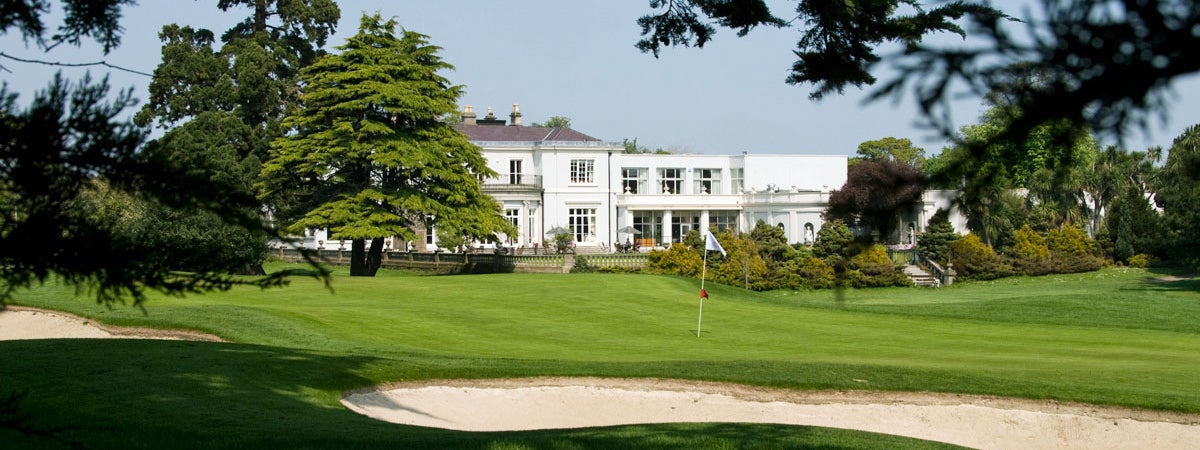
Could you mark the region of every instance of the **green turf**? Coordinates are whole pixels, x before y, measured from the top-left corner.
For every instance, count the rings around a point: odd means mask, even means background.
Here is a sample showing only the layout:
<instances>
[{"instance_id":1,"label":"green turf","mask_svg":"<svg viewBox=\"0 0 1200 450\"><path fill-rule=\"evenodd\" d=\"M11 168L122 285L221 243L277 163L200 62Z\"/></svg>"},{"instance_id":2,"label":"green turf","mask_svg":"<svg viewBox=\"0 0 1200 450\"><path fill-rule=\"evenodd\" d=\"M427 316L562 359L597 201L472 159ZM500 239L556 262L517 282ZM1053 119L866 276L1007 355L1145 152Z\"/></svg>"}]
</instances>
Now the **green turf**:
<instances>
[{"instance_id":1,"label":"green turf","mask_svg":"<svg viewBox=\"0 0 1200 450\"><path fill-rule=\"evenodd\" d=\"M216 333L239 344L67 340L0 343L2 388L30 390L27 406L44 426L67 424L84 428L63 434L99 443L100 448L157 446L178 436L197 446L374 446L505 448L738 448L818 447L845 443L847 449L926 444L840 431L769 425L662 425L519 433L459 433L382 424L348 413L336 403L342 391L382 382L420 379L568 375L692 378L791 388L910 390L1003 395L1200 412L1200 330L1195 319L1200 297L1194 280L1156 282L1150 271L1109 269L1097 273L965 284L940 290L916 289L755 293L712 284L704 308L703 338L696 338L697 282L669 277L591 274L551 275L517 274L423 277L387 271L375 279L336 278L333 293L312 280L296 280L290 288L264 291L245 289L188 298L152 298L145 314L131 307L104 308L84 299L72 299L70 287L48 286L22 294L17 303L66 310L110 323L190 328ZM249 406L234 399L255 399Z\"/></svg>"}]
</instances>

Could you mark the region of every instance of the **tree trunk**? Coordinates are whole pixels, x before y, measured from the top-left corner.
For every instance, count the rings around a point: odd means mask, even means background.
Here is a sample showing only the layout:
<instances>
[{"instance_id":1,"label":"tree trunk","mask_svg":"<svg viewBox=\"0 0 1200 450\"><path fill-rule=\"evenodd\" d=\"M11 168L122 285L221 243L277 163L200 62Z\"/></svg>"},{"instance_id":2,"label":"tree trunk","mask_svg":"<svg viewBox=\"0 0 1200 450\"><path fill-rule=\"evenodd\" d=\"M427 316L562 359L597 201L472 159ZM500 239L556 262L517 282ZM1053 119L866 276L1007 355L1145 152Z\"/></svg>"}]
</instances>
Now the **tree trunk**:
<instances>
[{"instance_id":1,"label":"tree trunk","mask_svg":"<svg viewBox=\"0 0 1200 450\"><path fill-rule=\"evenodd\" d=\"M373 238L366 259L366 270L368 274L367 276L376 276L378 270L381 266L382 260L382 252L384 244L384 238Z\"/></svg>"},{"instance_id":2,"label":"tree trunk","mask_svg":"<svg viewBox=\"0 0 1200 450\"><path fill-rule=\"evenodd\" d=\"M352 239L350 270L350 276L374 276L374 273L367 270L368 264L365 241L364 239Z\"/></svg>"}]
</instances>

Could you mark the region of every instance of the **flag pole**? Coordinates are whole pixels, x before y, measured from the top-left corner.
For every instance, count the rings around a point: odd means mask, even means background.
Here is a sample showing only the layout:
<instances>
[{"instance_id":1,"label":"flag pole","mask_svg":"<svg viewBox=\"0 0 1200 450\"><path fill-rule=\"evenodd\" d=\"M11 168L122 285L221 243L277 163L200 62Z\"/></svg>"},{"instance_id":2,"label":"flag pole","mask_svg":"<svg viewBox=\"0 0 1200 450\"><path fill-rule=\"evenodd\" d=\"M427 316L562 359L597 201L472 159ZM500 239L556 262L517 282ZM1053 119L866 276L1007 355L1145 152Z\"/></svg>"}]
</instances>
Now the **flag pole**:
<instances>
[{"instance_id":1,"label":"flag pole","mask_svg":"<svg viewBox=\"0 0 1200 450\"><path fill-rule=\"evenodd\" d=\"M704 251L704 260L702 268L702 276L701 289L700 304L697 328L697 337L699 338L701 334L700 330L701 330L703 307L704 296L703 295L704 291L704 287L706 275L707 255L708 254L707 245Z\"/></svg>"}]
</instances>

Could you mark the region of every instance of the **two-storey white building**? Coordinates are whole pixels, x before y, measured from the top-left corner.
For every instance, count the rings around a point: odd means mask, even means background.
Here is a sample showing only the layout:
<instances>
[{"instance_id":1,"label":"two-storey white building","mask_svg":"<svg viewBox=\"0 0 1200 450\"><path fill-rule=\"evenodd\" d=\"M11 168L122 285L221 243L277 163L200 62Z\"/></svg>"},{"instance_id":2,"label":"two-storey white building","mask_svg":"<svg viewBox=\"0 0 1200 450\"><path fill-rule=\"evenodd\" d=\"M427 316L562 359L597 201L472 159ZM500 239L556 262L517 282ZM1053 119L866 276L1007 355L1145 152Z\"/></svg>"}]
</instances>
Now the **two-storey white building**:
<instances>
[{"instance_id":1,"label":"two-storey white building","mask_svg":"<svg viewBox=\"0 0 1200 450\"><path fill-rule=\"evenodd\" d=\"M501 175L485 181L484 190L502 203L504 213L521 232L505 238L511 246L528 246L545 241L549 232L567 230L580 246L611 248L614 243L637 242L642 247L662 246L679 240L690 230L737 228L746 232L760 220L782 228L791 242L811 242L820 227L829 192L842 186L846 179L848 157L804 155L700 155L626 154L621 143L603 141L567 128L530 127L521 125L519 108L515 104L508 123L495 117L490 110L484 119L477 119L469 106L464 111L462 124L456 127L482 149L490 167Z\"/></svg>"},{"instance_id":2,"label":"two-storey white building","mask_svg":"<svg viewBox=\"0 0 1200 450\"><path fill-rule=\"evenodd\" d=\"M555 232L569 232L580 249L613 250L616 244L635 243L641 248L664 247L681 240L689 230L734 228L747 233L760 221L783 229L790 243L812 243L823 222L822 216L831 191L842 188L847 178L848 157L839 155L789 155L765 154L716 155L626 154L622 143L604 141L568 128L531 127L522 125L518 105L514 105L508 121L496 118L490 109L484 118L478 118L468 105L457 128L479 147L497 177L483 180L483 191L501 202L503 213L519 231L516 236L500 236L505 246L524 248L542 246ZM928 191L921 206L897 219L897 235L886 240L910 245L938 208L952 209L952 224L961 232L966 232L965 219L952 208L954 191ZM425 238L411 244L388 240L392 249L425 251L438 249L435 230L415 230ZM314 230L308 234L304 245L332 249L348 247L348 241L329 240L324 230Z\"/></svg>"}]
</instances>

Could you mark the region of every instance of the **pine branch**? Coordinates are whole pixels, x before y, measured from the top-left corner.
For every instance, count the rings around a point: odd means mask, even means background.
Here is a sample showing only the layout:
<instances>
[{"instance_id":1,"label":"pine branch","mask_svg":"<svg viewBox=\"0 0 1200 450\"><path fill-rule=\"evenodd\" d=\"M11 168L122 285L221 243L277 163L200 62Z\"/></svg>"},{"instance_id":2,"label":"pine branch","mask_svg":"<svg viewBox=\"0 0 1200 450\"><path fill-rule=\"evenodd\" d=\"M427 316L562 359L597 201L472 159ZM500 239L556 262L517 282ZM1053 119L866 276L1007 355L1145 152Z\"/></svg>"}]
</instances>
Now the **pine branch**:
<instances>
[{"instance_id":1,"label":"pine branch","mask_svg":"<svg viewBox=\"0 0 1200 450\"><path fill-rule=\"evenodd\" d=\"M63 67L77 67L102 66L118 70L148 77L153 77L152 74L123 67L111 64L105 61L101 61L88 63L67 63L51 61L47 61L28 59L15 57L2 52L0 52L0 57L6 58L18 62ZM11 71L0 64L0 68L11 73Z\"/></svg>"}]
</instances>

